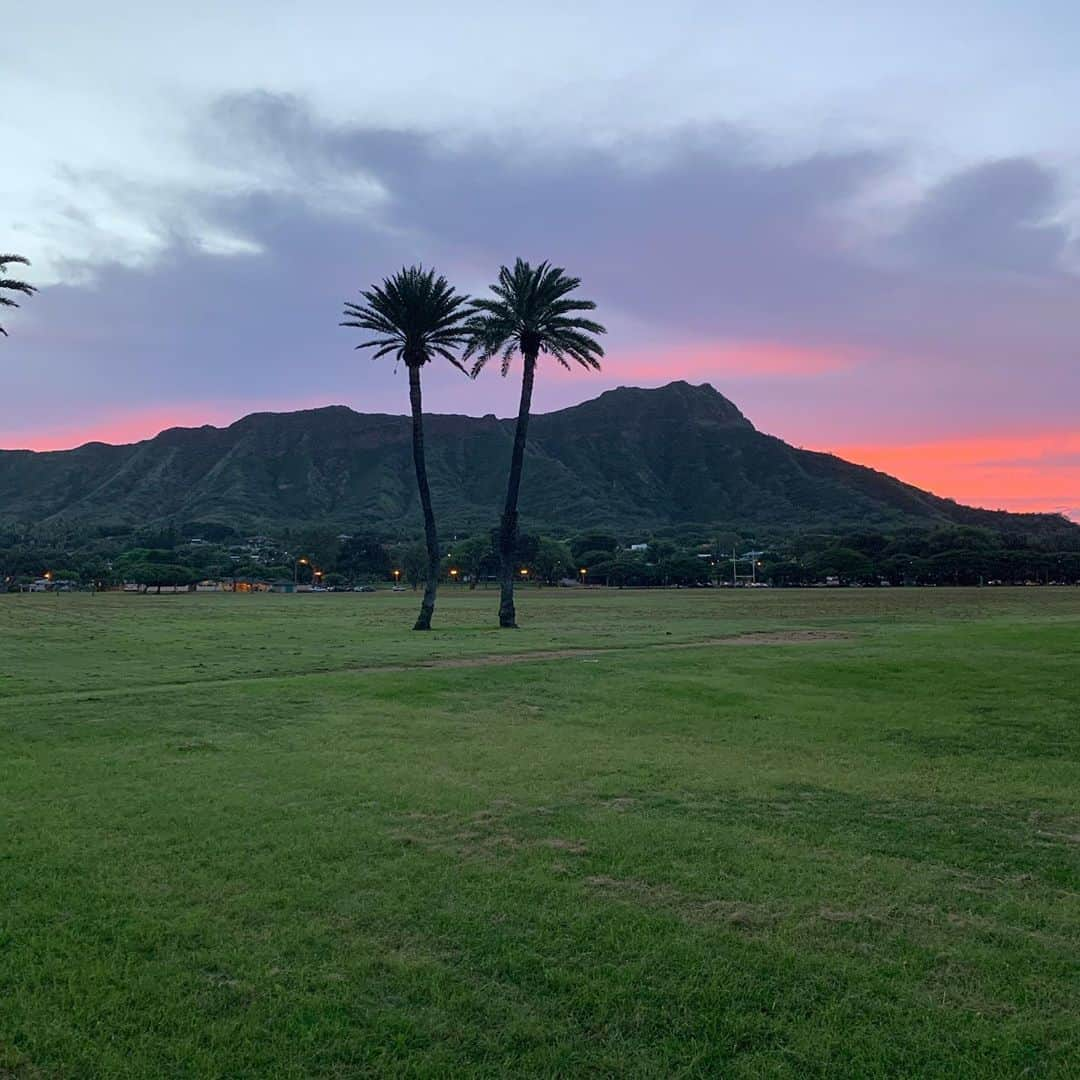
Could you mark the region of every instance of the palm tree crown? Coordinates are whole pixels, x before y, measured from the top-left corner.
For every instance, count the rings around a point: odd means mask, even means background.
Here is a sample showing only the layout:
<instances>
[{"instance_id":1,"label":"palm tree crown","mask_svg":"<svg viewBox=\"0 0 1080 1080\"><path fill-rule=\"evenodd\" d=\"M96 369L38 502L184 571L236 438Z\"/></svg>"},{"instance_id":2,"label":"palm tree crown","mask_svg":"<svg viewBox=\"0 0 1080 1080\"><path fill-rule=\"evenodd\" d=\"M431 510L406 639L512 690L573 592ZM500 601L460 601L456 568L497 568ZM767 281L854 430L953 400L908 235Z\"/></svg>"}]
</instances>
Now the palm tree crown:
<instances>
[{"instance_id":1,"label":"palm tree crown","mask_svg":"<svg viewBox=\"0 0 1080 1080\"><path fill-rule=\"evenodd\" d=\"M3 295L3 291L17 292L27 295L31 295L36 291L34 287L23 281L5 278L8 263L15 263L30 265L29 260L22 256L11 254L0 254L0 306L15 307L19 306L15 301ZM0 335L7 336L6 330L0 325Z\"/></svg>"},{"instance_id":2,"label":"palm tree crown","mask_svg":"<svg viewBox=\"0 0 1080 1080\"><path fill-rule=\"evenodd\" d=\"M541 352L550 355L569 370L571 360L589 369L599 370L603 349L593 336L605 333L605 327L578 314L596 308L593 301L567 298L580 284L580 279L566 276L563 268L552 266L546 261L535 267L519 258L512 269L501 267L497 284L490 286L495 298L470 301L469 342L464 358L477 356L471 373L474 377L492 357L501 356L502 375L506 375L515 352L534 360Z\"/></svg>"},{"instance_id":3,"label":"palm tree crown","mask_svg":"<svg viewBox=\"0 0 1080 1080\"><path fill-rule=\"evenodd\" d=\"M466 343L464 324L467 314L468 297L455 292L443 276L436 276L434 271L415 266L403 269L377 286L361 292L364 304L346 302L344 314L349 318L339 325L371 330L377 336L360 344L355 348L376 348L374 359L390 354L410 367L418 367L431 361L435 355L441 356L460 369L465 370L454 351Z\"/></svg>"}]
</instances>

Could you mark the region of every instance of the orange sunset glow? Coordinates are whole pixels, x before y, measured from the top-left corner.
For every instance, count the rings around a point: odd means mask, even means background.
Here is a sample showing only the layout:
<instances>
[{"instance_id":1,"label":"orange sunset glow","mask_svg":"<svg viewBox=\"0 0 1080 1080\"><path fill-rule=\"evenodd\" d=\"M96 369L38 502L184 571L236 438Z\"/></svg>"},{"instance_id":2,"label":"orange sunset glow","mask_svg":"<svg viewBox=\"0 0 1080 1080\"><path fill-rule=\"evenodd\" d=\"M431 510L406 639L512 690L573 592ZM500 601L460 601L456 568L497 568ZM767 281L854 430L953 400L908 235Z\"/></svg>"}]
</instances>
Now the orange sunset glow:
<instances>
[{"instance_id":1,"label":"orange sunset glow","mask_svg":"<svg viewBox=\"0 0 1080 1080\"><path fill-rule=\"evenodd\" d=\"M916 486L970 505L1024 512L1064 513L1080 521L1080 431L1071 430L1015 435L989 435L899 444L847 444L814 447L890 474Z\"/></svg>"},{"instance_id":2,"label":"orange sunset glow","mask_svg":"<svg viewBox=\"0 0 1080 1080\"><path fill-rule=\"evenodd\" d=\"M126 410L112 410L99 415L96 420L61 424L25 431L0 429L0 448L45 451L72 449L92 442L121 445L150 439L170 428L192 428L210 425L218 427L228 426L250 412L283 411L315 407L321 403L302 401L250 402L246 408L240 404L196 403Z\"/></svg>"}]
</instances>

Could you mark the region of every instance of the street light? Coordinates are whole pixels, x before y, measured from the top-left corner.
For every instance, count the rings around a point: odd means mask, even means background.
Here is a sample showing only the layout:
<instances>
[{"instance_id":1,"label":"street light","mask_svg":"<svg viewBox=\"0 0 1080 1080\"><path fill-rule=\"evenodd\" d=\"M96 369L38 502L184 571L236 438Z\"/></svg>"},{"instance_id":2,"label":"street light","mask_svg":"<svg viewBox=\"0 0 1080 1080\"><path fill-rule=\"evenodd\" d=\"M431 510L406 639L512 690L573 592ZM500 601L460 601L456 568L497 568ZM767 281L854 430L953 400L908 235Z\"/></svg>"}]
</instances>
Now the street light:
<instances>
[{"instance_id":1,"label":"street light","mask_svg":"<svg viewBox=\"0 0 1080 1080\"><path fill-rule=\"evenodd\" d=\"M453 582L457 582L459 572L457 568L450 568L449 573Z\"/></svg>"},{"instance_id":2,"label":"street light","mask_svg":"<svg viewBox=\"0 0 1080 1080\"><path fill-rule=\"evenodd\" d=\"M401 573L400 569L394 569L392 572L394 580L396 586L399 582Z\"/></svg>"},{"instance_id":3,"label":"street light","mask_svg":"<svg viewBox=\"0 0 1080 1080\"><path fill-rule=\"evenodd\" d=\"M529 570L526 568L521 568L520 573L523 582L528 580Z\"/></svg>"},{"instance_id":4,"label":"street light","mask_svg":"<svg viewBox=\"0 0 1080 1080\"><path fill-rule=\"evenodd\" d=\"M309 560L305 557L300 557L294 560L294 587L298 585L298 569L299 565L309 565Z\"/></svg>"},{"instance_id":5,"label":"street light","mask_svg":"<svg viewBox=\"0 0 1080 1080\"><path fill-rule=\"evenodd\" d=\"M581 580L582 585L586 585L586 576L588 572L587 568L583 567L579 569L579 573Z\"/></svg>"}]
</instances>

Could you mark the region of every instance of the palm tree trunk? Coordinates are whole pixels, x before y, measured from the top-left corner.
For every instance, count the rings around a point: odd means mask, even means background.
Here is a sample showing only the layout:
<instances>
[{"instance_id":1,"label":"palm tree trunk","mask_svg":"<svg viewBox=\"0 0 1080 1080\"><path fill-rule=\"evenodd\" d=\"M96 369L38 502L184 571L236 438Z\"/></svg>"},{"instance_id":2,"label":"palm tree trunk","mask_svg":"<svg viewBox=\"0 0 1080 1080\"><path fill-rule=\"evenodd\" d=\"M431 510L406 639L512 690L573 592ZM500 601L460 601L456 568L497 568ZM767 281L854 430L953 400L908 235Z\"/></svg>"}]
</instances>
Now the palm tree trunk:
<instances>
[{"instance_id":1,"label":"palm tree trunk","mask_svg":"<svg viewBox=\"0 0 1080 1080\"><path fill-rule=\"evenodd\" d=\"M523 371L522 386L504 510L500 525L499 544L500 568L500 597L499 622L501 628L517 628L514 600L515 560L518 531L518 501L530 413L537 355L533 354L523 356Z\"/></svg>"},{"instance_id":2,"label":"palm tree trunk","mask_svg":"<svg viewBox=\"0 0 1080 1080\"><path fill-rule=\"evenodd\" d=\"M422 412L420 365L408 364L412 421L413 456L417 482L424 519L428 563L427 574L421 609L413 629L419 631L430 630L435 604L440 562L440 555L436 527L426 469Z\"/></svg>"}]
</instances>

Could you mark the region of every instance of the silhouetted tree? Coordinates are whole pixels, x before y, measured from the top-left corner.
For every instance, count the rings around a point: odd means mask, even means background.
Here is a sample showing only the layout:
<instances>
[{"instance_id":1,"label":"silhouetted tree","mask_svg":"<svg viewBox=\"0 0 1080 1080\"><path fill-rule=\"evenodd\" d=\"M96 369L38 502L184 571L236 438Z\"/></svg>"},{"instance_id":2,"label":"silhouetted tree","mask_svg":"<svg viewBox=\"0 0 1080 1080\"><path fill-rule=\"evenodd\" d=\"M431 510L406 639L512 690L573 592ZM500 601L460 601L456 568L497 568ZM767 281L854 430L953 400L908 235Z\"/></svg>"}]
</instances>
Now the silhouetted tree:
<instances>
[{"instance_id":1,"label":"silhouetted tree","mask_svg":"<svg viewBox=\"0 0 1080 1080\"><path fill-rule=\"evenodd\" d=\"M580 535L570 540L570 549L575 559L580 561L585 554L599 552L614 553L619 545L617 537L605 532L591 531Z\"/></svg>"},{"instance_id":2,"label":"silhouetted tree","mask_svg":"<svg viewBox=\"0 0 1080 1080\"><path fill-rule=\"evenodd\" d=\"M464 325L468 298L455 292L445 278L415 265L401 271L361 294L364 302L360 304L345 302L346 319L341 325L372 331L376 336L356 348L375 348L374 358L393 354L396 360L405 362L409 377L414 465L424 520L428 561L425 592L414 630L430 630L439 575L440 554L425 461L420 372L423 366L439 355L461 370L465 370L454 351L466 344Z\"/></svg>"},{"instance_id":3,"label":"silhouetted tree","mask_svg":"<svg viewBox=\"0 0 1080 1080\"><path fill-rule=\"evenodd\" d=\"M514 353L520 353L523 363L521 395L504 508L499 530L500 586L499 626L511 629L517 625L514 605L515 551L518 523L518 502L536 366L540 353L548 354L568 370L571 360L588 369L599 370L603 349L593 336L605 333L605 328L579 313L596 309L592 301L568 298L580 284L580 279L566 276L563 269L544 262L535 268L518 258L512 270L502 266L497 284L490 286L495 298L474 300L470 302L469 341L465 357L477 356L472 372L474 378L490 359L500 356L502 375L507 375Z\"/></svg>"},{"instance_id":4,"label":"silhouetted tree","mask_svg":"<svg viewBox=\"0 0 1080 1080\"><path fill-rule=\"evenodd\" d=\"M385 578L391 569L389 553L377 535L369 532L358 532L342 543L337 561L338 569L354 579L367 578Z\"/></svg>"},{"instance_id":5,"label":"silhouetted tree","mask_svg":"<svg viewBox=\"0 0 1080 1080\"><path fill-rule=\"evenodd\" d=\"M413 543L406 546L401 553L401 560L406 579L414 591L422 581L426 581L429 563L426 545L418 543Z\"/></svg>"},{"instance_id":6,"label":"silhouetted tree","mask_svg":"<svg viewBox=\"0 0 1080 1080\"><path fill-rule=\"evenodd\" d=\"M454 562L469 579L469 588L474 590L481 574L485 572L485 565L489 563L493 554L491 539L486 536L476 536L454 543L452 555Z\"/></svg>"},{"instance_id":7,"label":"silhouetted tree","mask_svg":"<svg viewBox=\"0 0 1080 1080\"><path fill-rule=\"evenodd\" d=\"M818 553L809 560L810 568L820 576L836 576L845 582L862 582L872 577L874 570L874 562L862 553L850 548L835 546Z\"/></svg>"},{"instance_id":8,"label":"silhouetted tree","mask_svg":"<svg viewBox=\"0 0 1080 1080\"><path fill-rule=\"evenodd\" d=\"M548 584L555 585L564 577L573 579L577 576L572 554L566 544L547 538L540 538L533 561L533 566L539 579Z\"/></svg>"},{"instance_id":9,"label":"silhouetted tree","mask_svg":"<svg viewBox=\"0 0 1080 1080\"><path fill-rule=\"evenodd\" d=\"M29 260L22 256L11 254L0 254L0 306L17 308L19 305L12 299L2 294L6 291L20 293L27 296L31 295L36 291L35 287L23 281L6 277L8 264L18 263L24 265L30 265ZM0 325L0 335L7 336L6 330Z\"/></svg>"}]
</instances>

